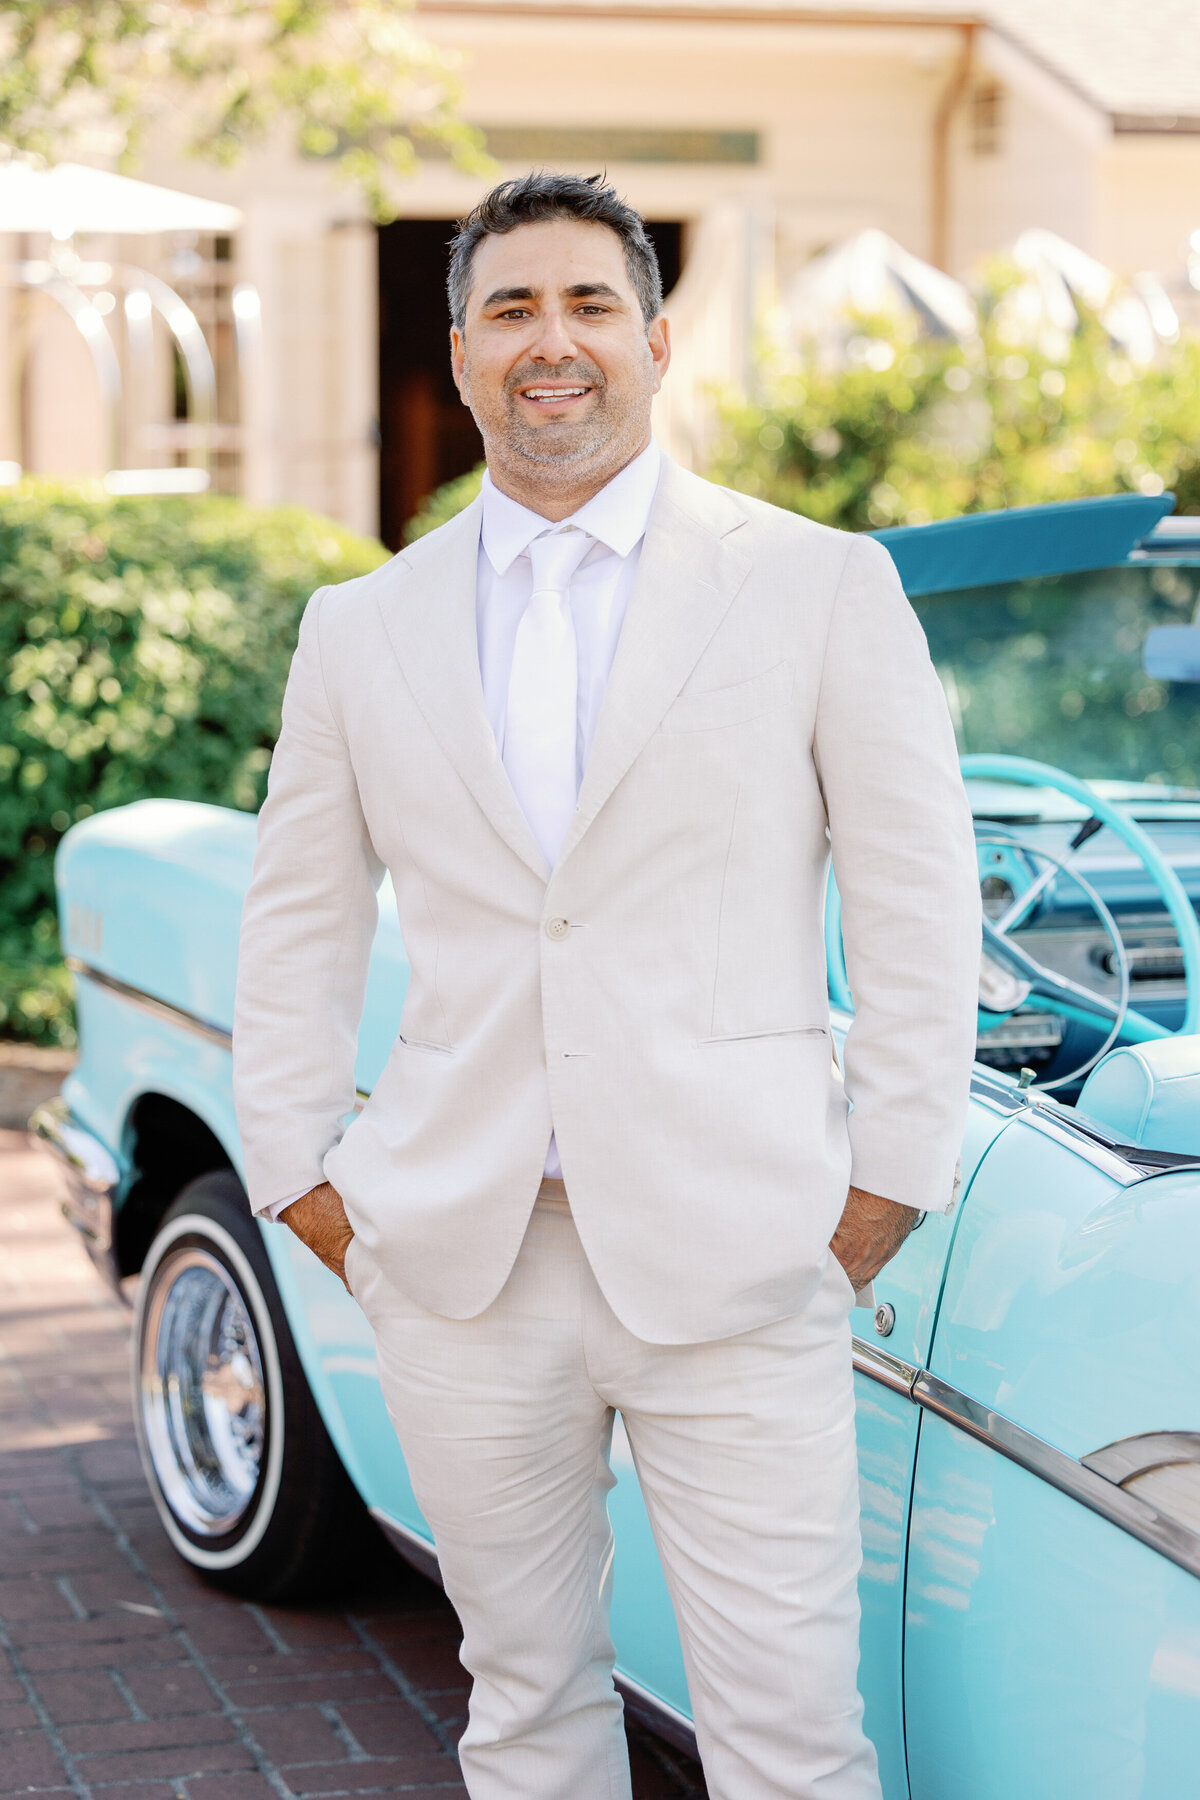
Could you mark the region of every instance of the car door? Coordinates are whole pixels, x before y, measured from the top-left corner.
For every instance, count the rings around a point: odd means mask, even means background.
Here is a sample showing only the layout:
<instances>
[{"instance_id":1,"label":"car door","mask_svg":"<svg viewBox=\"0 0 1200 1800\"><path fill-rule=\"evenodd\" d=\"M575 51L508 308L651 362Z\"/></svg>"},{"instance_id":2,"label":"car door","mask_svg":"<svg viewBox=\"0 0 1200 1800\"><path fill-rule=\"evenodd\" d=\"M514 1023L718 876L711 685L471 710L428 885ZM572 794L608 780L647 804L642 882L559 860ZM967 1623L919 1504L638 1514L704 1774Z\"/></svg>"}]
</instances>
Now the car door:
<instances>
[{"instance_id":1,"label":"car door","mask_svg":"<svg viewBox=\"0 0 1200 1800\"><path fill-rule=\"evenodd\" d=\"M1155 1471L1153 1462L1200 1428L1200 1173L1180 1171L1149 1177L1079 1131L1061 1109L1034 1103L1005 1130L980 1166L953 1245L927 1373L915 1386L920 1413L905 1615L905 1707L910 1790L922 1800L1055 1800L1081 1793L1093 1800L1174 1800L1197 1791L1200 1745L1200 1486L1196 1463Z\"/></svg>"},{"instance_id":2,"label":"car door","mask_svg":"<svg viewBox=\"0 0 1200 1800\"><path fill-rule=\"evenodd\" d=\"M909 1515L918 1439L919 1410L911 1398L910 1383L929 1356L945 1268L976 1173L1011 1115L983 1104L977 1095L971 1104L963 1143L959 1205L952 1215L930 1213L874 1282L877 1313L857 1309L852 1313L863 1564L858 1585L862 1610L860 1684L865 1706L864 1725L878 1753L884 1800L907 1800L903 1691L904 1599Z\"/></svg>"}]
</instances>

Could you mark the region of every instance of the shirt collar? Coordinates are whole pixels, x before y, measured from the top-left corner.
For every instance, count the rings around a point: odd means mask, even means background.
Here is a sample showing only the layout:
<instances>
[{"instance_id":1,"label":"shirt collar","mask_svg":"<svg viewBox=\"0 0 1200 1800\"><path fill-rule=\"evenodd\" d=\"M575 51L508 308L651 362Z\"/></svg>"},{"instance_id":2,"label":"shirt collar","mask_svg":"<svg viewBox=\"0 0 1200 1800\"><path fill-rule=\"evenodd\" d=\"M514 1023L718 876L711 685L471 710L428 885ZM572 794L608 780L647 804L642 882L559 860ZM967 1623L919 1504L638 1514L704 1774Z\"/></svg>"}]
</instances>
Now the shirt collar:
<instances>
[{"instance_id":1,"label":"shirt collar","mask_svg":"<svg viewBox=\"0 0 1200 1800\"><path fill-rule=\"evenodd\" d=\"M573 524L621 556L627 556L645 534L661 468L661 453L653 438L647 447L561 525ZM532 540L546 530L551 521L502 493L485 471L482 486L483 514L481 528L481 544L497 576L504 576L518 556L527 550Z\"/></svg>"}]
</instances>

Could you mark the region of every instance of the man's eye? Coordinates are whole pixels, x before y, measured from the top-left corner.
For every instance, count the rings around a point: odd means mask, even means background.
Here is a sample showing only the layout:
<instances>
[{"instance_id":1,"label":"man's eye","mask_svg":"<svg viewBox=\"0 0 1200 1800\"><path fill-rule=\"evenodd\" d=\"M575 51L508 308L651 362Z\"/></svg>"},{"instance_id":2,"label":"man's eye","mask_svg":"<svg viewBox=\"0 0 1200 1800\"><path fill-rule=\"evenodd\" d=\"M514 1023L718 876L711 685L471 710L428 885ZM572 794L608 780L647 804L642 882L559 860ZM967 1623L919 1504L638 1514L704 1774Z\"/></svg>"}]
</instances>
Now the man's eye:
<instances>
[{"instance_id":1,"label":"man's eye","mask_svg":"<svg viewBox=\"0 0 1200 1800\"><path fill-rule=\"evenodd\" d=\"M524 318L529 316L528 310L521 308L515 308L506 310L497 316L501 319L517 319Z\"/></svg>"},{"instance_id":2,"label":"man's eye","mask_svg":"<svg viewBox=\"0 0 1200 1800\"><path fill-rule=\"evenodd\" d=\"M602 315L606 313L608 309L600 305L594 304L589 304L576 309L581 313L593 315Z\"/></svg>"}]
</instances>

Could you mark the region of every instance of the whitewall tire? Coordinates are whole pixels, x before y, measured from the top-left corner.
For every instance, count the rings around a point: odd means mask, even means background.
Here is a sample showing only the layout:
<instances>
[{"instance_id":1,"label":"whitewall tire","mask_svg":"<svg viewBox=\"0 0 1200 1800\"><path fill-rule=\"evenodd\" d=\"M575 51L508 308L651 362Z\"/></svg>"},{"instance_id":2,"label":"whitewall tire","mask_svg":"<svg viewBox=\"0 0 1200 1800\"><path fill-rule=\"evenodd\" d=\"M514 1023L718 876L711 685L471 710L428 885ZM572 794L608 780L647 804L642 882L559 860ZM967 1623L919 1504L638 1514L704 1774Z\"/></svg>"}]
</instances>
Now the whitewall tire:
<instances>
[{"instance_id":1,"label":"whitewall tire","mask_svg":"<svg viewBox=\"0 0 1200 1800\"><path fill-rule=\"evenodd\" d=\"M134 1416L142 1464L160 1519L175 1549L191 1566L221 1587L252 1597L279 1599L330 1589L376 1534L337 1457L307 1385L273 1278L260 1231L234 1173L223 1169L190 1182L167 1212L145 1257L135 1310L132 1363Z\"/></svg>"}]
</instances>

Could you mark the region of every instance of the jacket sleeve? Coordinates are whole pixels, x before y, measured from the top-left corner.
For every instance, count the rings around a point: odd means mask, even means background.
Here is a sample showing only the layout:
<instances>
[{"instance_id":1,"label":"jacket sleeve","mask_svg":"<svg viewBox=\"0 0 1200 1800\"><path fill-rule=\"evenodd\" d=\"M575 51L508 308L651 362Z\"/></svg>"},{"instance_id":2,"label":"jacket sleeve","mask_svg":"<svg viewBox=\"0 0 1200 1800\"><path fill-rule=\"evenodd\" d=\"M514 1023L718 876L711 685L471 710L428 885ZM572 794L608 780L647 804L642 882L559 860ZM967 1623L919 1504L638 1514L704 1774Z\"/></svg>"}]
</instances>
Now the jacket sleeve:
<instances>
[{"instance_id":1,"label":"jacket sleeve","mask_svg":"<svg viewBox=\"0 0 1200 1800\"><path fill-rule=\"evenodd\" d=\"M948 711L921 629L886 550L869 538L852 542L831 616L819 698L814 754L826 804L834 870L841 895L846 966L856 1011L843 1052L854 1185L914 1208L941 1211L953 1207L975 1045L981 932L981 907L973 828Z\"/></svg>"},{"instance_id":2,"label":"jacket sleeve","mask_svg":"<svg viewBox=\"0 0 1200 1800\"><path fill-rule=\"evenodd\" d=\"M326 589L315 592L304 613L283 701L282 726L270 768L267 797L260 813L253 874L242 913L233 1038L233 1087L251 1209L258 1214L285 1196L304 1192L323 1181L323 1157L340 1138L354 1105L357 1034L378 913L376 893L384 872L369 840L349 751L330 704L323 675L320 640Z\"/></svg>"}]
</instances>

